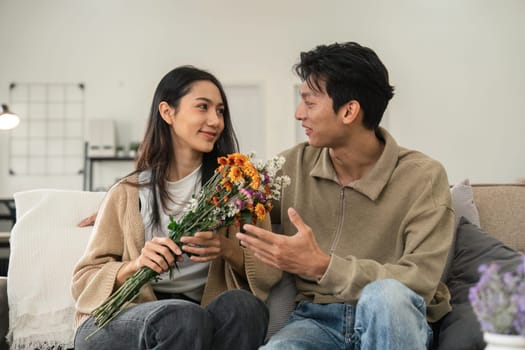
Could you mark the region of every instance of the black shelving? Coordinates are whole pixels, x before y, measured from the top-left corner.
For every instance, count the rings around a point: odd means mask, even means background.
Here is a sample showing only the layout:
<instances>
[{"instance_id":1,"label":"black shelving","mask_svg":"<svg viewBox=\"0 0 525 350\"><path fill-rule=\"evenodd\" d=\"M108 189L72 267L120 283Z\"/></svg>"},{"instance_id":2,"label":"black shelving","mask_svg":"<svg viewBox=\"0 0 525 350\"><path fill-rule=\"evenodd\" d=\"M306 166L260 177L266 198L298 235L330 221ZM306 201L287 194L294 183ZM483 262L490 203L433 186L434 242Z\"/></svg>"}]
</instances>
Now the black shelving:
<instances>
[{"instance_id":1,"label":"black shelving","mask_svg":"<svg viewBox=\"0 0 525 350\"><path fill-rule=\"evenodd\" d=\"M135 157L126 156L120 157L113 156L113 157L106 156L100 157L89 157L87 152L88 148L88 143L85 144L84 174L84 178L83 189L89 191L93 191L93 168L95 163L112 162L133 162L135 159Z\"/></svg>"}]
</instances>

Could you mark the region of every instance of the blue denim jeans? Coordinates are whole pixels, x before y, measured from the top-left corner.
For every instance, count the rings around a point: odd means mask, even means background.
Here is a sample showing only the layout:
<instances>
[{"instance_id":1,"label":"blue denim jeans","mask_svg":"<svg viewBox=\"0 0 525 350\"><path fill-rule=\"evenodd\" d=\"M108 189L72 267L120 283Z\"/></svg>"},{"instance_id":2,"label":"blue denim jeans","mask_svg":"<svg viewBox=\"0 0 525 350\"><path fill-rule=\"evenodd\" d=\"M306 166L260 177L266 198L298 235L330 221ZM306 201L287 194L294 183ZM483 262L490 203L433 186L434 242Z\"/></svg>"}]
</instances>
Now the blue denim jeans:
<instances>
[{"instance_id":1,"label":"blue denim jeans","mask_svg":"<svg viewBox=\"0 0 525 350\"><path fill-rule=\"evenodd\" d=\"M432 341L432 330L426 319L426 305L423 298L396 280L386 279L371 283L365 287L359 300L355 306L350 304L315 304L305 301L299 302L287 323L281 330L271 337L268 343L259 349L270 350L275 349L282 350L345 349L382 350L393 349L391 350L429 349Z\"/></svg>"},{"instance_id":2,"label":"blue denim jeans","mask_svg":"<svg viewBox=\"0 0 525 350\"><path fill-rule=\"evenodd\" d=\"M75 340L75 350L93 349L100 350L109 349L113 350L146 349L181 349L185 350L200 349L257 349L263 342L266 332L268 321L268 311L264 303L248 292L243 290L232 290L221 294L205 308L186 300L170 299L149 302L137 305L124 310L114 319L103 328L87 340L85 338L96 330L92 317L81 324L76 333Z\"/></svg>"}]
</instances>

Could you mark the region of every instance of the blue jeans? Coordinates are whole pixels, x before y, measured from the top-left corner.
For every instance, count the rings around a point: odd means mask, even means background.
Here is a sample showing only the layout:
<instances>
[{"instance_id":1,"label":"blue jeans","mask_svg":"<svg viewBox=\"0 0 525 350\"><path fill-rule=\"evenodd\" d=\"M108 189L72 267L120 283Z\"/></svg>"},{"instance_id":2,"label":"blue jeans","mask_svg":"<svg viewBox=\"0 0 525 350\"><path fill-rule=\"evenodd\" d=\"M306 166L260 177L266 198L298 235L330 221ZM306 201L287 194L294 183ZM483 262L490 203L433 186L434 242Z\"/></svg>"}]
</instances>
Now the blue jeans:
<instances>
[{"instance_id":1,"label":"blue jeans","mask_svg":"<svg viewBox=\"0 0 525 350\"><path fill-rule=\"evenodd\" d=\"M181 349L185 350L200 349L257 349L263 342L266 332L268 321L268 311L264 303L248 292L243 290L232 290L221 294L205 308L186 300L170 299L149 302L137 305L124 310L114 319L89 339L84 339L97 329L91 317L81 324L76 333L75 340L75 350L94 349L100 350L107 349L115 350L144 349Z\"/></svg>"},{"instance_id":2,"label":"blue jeans","mask_svg":"<svg viewBox=\"0 0 525 350\"><path fill-rule=\"evenodd\" d=\"M287 323L281 330L271 337L268 343L259 349L269 350L276 349L281 350L342 349L391 350L429 349L432 341L432 330L426 320L426 305L423 298L396 280L386 279L371 283L365 287L359 300L355 306L348 304L315 304L304 301L299 302Z\"/></svg>"}]
</instances>

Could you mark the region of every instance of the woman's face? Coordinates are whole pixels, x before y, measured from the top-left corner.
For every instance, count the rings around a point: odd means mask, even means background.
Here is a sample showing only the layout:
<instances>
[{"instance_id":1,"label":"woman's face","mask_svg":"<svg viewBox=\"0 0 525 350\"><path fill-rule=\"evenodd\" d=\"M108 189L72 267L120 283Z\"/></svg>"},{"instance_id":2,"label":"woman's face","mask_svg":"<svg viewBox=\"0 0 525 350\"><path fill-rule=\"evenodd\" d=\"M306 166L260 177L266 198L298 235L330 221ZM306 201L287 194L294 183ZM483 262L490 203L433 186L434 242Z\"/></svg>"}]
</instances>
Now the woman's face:
<instances>
[{"instance_id":1,"label":"woman's face","mask_svg":"<svg viewBox=\"0 0 525 350\"><path fill-rule=\"evenodd\" d=\"M224 113L225 107L219 90L216 85L209 81L197 81L192 84L189 92L181 98L178 109L176 110L165 102L161 102L159 108L161 115L166 122L171 125L171 131L173 143L176 151L189 151L195 153L207 153L211 151L224 128Z\"/></svg>"}]
</instances>

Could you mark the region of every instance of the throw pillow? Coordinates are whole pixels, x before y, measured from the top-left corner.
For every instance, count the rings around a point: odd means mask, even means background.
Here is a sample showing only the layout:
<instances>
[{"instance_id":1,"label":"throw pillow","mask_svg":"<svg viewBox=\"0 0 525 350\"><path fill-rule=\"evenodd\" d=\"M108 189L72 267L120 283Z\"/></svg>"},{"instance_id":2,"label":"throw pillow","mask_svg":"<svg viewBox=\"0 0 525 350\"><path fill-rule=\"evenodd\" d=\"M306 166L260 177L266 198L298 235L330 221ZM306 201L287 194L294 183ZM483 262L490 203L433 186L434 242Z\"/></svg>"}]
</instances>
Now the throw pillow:
<instances>
[{"instance_id":1,"label":"throw pillow","mask_svg":"<svg viewBox=\"0 0 525 350\"><path fill-rule=\"evenodd\" d=\"M452 206L454 210L455 214L455 229L457 229L461 217L465 217L470 223L475 225L480 226L479 214L474 202L473 191L469 179L466 179L456 184L451 188Z\"/></svg>"},{"instance_id":2,"label":"throw pillow","mask_svg":"<svg viewBox=\"0 0 525 350\"><path fill-rule=\"evenodd\" d=\"M478 267L482 264L487 264L495 262L501 265L503 270L513 269L521 263L521 255L497 239L482 230L479 226L472 224L467 219L461 218L457 232L453 258L448 277L446 282L451 294L452 311L442 319L439 329L439 349L453 350L458 349L483 349L485 345L479 323L473 311L468 298L469 289L477 283L479 279Z\"/></svg>"},{"instance_id":3,"label":"throw pillow","mask_svg":"<svg viewBox=\"0 0 525 350\"><path fill-rule=\"evenodd\" d=\"M480 226L479 214L474 202L473 191L469 179L466 179L456 184L450 189L451 193L452 207L455 213L454 236L456 236L459 222L462 217L466 218L469 222L475 225ZM453 243L449 252L441 280L444 282L447 280L451 263L454 255L455 239L454 237Z\"/></svg>"}]
</instances>

